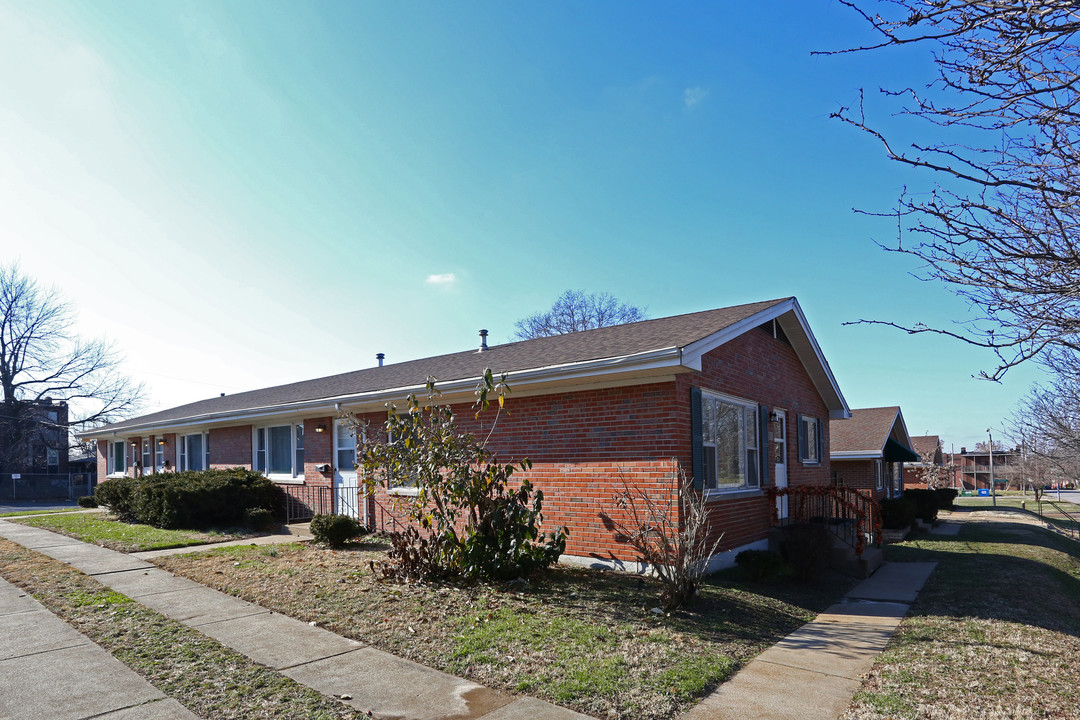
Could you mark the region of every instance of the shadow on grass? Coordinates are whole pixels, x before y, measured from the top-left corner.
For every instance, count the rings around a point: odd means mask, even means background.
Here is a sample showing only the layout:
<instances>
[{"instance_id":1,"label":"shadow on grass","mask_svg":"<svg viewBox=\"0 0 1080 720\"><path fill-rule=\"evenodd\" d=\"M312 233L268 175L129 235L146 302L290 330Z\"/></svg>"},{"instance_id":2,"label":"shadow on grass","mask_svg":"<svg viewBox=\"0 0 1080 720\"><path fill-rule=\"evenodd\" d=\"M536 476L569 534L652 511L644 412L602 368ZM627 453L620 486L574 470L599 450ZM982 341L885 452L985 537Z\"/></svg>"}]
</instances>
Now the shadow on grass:
<instances>
[{"instance_id":1,"label":"shadow on grass","mask_svg":"<svg viewBox=\"0 0 1080 720\"><path fill-rule=\"evenodd\" d=\"M986 523L971 518L956 537L921 534L903 543L886 546L885 559L892 562L937 561L938 566L910 610L909 616L939 616L968 617L1026 624L1080 637L1080 544L1045 529L1028 524L996 521Z\"/></svg>"}]
</instances>

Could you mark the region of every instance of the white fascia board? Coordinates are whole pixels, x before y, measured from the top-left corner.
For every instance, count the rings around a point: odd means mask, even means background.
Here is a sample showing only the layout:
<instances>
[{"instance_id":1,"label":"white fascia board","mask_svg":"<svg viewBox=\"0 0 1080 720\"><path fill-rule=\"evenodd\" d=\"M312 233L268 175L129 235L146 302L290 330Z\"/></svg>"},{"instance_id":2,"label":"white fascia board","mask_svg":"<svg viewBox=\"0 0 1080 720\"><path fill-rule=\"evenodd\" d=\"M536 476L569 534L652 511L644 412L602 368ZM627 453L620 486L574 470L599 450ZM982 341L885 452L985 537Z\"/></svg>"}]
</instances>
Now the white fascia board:
<instances>
[{"instance_id":1,"label":"white fascia board","mask_svg":"<svg viewBox=\"0 0 1080 720\"><path fill-rule=\"evenodd\" d=\"M796 298L790 298L702 339L688 345L683 350L683 365L700 372L702 356L714 349L770 320L780 320L790 312L796 323L781 322L781 326L829 409L829 419L848 419L851 415L850 410L827 361L824 356Z\"/></svg>"},{"instance_id":2,"label":"white fascia board","mask_svg":"<svg viewBox=\"0 0 1080 720\"><path fill-rule=\"evenodd\" d=\"M381 411L387 402L402 402L410 393L422 397L426 391L426 383L361 393L350 394L299 402L206 414L162 422L142 423L104 432L87 431L76 435L82 440L92 440L175 432L195 427L228 426L285 417L315 416L320 414L339 415L339 409L354 411ZM642 375L670 373L681 370L681 352L676 346L629 355L541 367L508 373L507 377L512 391L527 390L531 386L547 384L546 392L557 392L560 384L565 384L567 390L577 389L582 381L610 378L631 373ZM471 400L480 376L437 382L441 401L452 403Z\"/></svg>"},{"instance_id":3,"label":"white fascia board","mask_svg":"<svg viewBox=\"0 0 1080 720\"><path fill-rule=\"evenodd\" d=\"M830 452L830 461L845 460L855 460L878 459L883 457L883 451L868 451Z\"/></svg>"}]
</instances>

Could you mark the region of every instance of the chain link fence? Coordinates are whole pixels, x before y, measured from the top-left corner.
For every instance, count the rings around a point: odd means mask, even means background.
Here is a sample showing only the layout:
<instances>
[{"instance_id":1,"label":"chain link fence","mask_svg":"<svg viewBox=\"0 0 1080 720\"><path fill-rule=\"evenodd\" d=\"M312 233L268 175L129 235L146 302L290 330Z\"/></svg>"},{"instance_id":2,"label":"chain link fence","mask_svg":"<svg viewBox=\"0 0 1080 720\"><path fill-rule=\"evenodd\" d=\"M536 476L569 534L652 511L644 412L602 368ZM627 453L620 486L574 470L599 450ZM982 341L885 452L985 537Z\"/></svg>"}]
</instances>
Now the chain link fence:
<instances>
[{"instance_id":1,"label":"chain link fence","mask_svg":"<svg viewBox=\"0 0 1080 720\"><path fill-rule=\"evenodd\" d=\"M9 474L0 474L0 500L16 502L35 501L73 501L84 495L89 495L93 493L95 477L92 473L39 474L33 473L11 473Z\"/></svg>"}]
</instances>

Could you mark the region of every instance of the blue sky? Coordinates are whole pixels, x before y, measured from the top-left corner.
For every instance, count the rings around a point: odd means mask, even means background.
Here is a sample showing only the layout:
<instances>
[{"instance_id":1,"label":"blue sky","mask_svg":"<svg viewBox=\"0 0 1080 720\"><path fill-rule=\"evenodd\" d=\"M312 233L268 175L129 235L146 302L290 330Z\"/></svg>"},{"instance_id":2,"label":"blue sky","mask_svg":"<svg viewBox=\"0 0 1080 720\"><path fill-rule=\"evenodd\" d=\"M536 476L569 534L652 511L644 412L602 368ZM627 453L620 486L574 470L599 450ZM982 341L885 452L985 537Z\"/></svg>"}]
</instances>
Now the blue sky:
<instances>
[{"instance_id":1,"label":"blue sky","mask_svg":"<svg viewBox=\"0 0 1080 720\"><path fill-rule=\"evenodd\" d=\"M810 52L864 43L871 36L855 15L832 0L681 5L633 3L119 2L0 2L0 247L29 273L62 289L79 306L83 333L112 337L127 358L127 370L151 389L150 408L370 366L377 351L393 362L473 347L482 326L496 343L509 339L515 320L550 305L565 288L606 291L661 316L790 295L797 296L852 408L900 404L912 434L940 434L948 445L971 445L1000 424L1039 373L1022 367L997 385L971 378L994 358L954 341L844 322L868 318L945 326L971 317L968 307L943 288L913 279L916 263L874 245L895 241L895 223L851 212L853 208L888 211L904 185L926 191L932 180L892 166L874 142L827 116L866 89L870 116L901 135L909 130L872 91L881 86L923 85L933 74L928 49L812 58Z\"/></svg>"}]
</instances>

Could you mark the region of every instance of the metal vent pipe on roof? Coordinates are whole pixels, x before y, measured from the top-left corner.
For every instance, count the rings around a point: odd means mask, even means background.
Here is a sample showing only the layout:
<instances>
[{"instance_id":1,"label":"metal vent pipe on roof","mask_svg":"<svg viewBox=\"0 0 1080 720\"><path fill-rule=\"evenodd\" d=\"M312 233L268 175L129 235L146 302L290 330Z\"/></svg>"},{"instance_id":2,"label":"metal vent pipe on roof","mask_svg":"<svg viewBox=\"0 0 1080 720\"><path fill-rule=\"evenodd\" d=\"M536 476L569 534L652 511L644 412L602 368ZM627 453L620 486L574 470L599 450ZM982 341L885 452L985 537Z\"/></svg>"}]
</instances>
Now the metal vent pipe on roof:
<instances>
[{"instance_id":1,"label":"metal vent pipe on roof","mask_svg":"<svg viewBox=\"0 0 1080 720\"><path fill-rule=\"evenodd\" d=\"M479 333L481 341L479 352L482 352L488 350L487 339L488 333L488 329L480 329Z\"/></svg>"},{"instance_id":2,"label":"metal vent pipe on roof","mask_svg":"<svg viewBox=\"0 0 1080 720\"><path fill-rule=\"evenodd\" d=\"M380 352L376 354L376 358L378 362L378 367L382 367L384 363L385 354Z\"/></svg>"}]
</instances>

